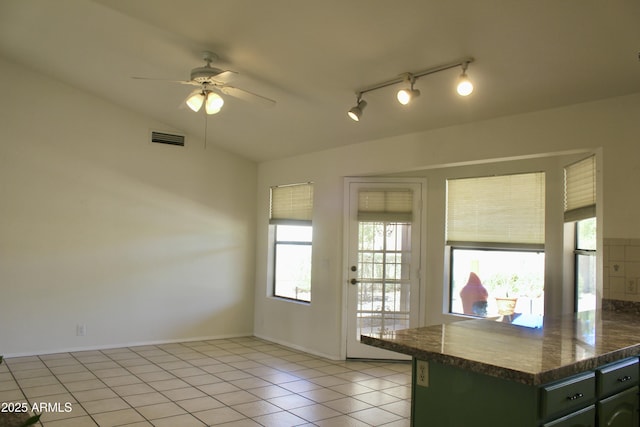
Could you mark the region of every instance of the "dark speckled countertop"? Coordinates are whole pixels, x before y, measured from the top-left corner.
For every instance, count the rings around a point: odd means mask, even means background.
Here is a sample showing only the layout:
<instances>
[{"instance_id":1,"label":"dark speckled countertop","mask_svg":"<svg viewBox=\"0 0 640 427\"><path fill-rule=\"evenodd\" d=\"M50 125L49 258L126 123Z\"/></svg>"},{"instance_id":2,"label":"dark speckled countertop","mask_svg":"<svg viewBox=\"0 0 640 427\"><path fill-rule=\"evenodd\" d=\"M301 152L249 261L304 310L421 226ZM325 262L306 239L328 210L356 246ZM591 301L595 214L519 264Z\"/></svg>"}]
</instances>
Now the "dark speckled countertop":
<instances>
[{"instance_id":1,"label":"dark speckled countertop","mask_svg":"<svg viewBox=\"0 0 640 427\"><path fill-rule=\"evenodd\" d=\"M385 334L365 336L360 337L363 343L409 355L419 359L455 366L465 369L530 385L540 385L595 368L601 365L627 357L640 355L640 315L602 311L590 311L544 319L544 327L535 329L498 322L486 319L468 320L448 324L401 330Z\"/></svg>"}]
</instances>

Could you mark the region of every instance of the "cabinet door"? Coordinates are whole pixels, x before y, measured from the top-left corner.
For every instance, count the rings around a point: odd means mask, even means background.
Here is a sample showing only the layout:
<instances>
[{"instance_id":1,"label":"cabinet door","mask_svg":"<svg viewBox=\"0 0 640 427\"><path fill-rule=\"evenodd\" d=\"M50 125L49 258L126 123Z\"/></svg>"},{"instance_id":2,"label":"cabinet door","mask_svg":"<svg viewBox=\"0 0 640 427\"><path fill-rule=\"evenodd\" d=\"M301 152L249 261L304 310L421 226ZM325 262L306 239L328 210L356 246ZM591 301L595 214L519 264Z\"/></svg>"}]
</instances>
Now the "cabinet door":
<instances>
[{"instance_id":1,"label":"cabinet door","mask_svg":"<svg viewBox=\"0 0 640 427\"><path fill-rule=\"evenodd\" d=\"M600 427L621 427L638 426L638 410L640 405L638 399L639 386L637 386L622 392L603 400L598 403L598 418Z\"/></svg>"},{"instance_id":2,"label":"cabinet door","mask_svg":"<svg viewBox=\"0 0 640 427\"><path fill-rule=\"evenodd\" d=\"M595 406L593 405L582 410L578 411L556 420L544 424L542 427L595 427L596 413Z\"/></svg>"}]
</instances>

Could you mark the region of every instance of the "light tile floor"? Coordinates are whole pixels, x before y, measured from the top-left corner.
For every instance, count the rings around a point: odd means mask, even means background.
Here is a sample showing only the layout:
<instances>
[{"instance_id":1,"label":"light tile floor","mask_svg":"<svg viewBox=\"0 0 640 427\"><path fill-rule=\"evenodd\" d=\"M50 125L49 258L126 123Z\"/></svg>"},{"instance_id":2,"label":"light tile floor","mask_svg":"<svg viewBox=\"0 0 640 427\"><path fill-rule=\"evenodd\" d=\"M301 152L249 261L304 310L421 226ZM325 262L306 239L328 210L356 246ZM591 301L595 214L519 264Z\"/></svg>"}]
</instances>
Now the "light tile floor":
<instances>
[{"instance_id":1,"label":"light tile floor","mask_svg":"<svg viewBox=\"0 0 640 427\"><path fill-rule=\"evenodd\" d=\"M285 427L292 426L344 427L371 426L408 427L410 411L410 363L358 361L334 361L308 354L253 337L239 338L66 353L6 359L0 367L0 402L28 402L28 406L46 404L41 423L44 427L124 426L133 427L154 426L159 427L224 426L228 427L263 426Z\"/></svg>"}]
</instances>

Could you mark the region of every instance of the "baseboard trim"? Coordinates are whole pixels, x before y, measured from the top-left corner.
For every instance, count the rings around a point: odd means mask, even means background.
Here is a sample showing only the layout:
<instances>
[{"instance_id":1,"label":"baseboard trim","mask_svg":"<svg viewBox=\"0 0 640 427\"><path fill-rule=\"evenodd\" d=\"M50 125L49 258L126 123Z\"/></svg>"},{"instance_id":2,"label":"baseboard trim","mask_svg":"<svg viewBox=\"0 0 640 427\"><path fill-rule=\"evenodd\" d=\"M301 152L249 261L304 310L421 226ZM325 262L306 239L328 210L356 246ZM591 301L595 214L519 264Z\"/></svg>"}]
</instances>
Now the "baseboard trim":
<instances>
[{"instance_id":1,"label":"baseboard trim","mask_svg":"<svg viewBox=\"0 0 640 427\"><path fill-rule=\"evenodd\" d=\"M255 337L261 339L277 344L296 350L304 352L315 356L322 357L327 359L336 361L345 360L345 359L337 355L331 355L320 352L286 341L277 339L266 335L253 333Z\"/></svg>"},{"instance_id":2,"label":"baseboard trim","mask_svg":"<svg viewBox=\"0 0 640 427\"><path fill-rule=\"evenodd\" d=\"M251 332L244 334L229 334L182 338L167 340L141 341L122 343L104 345L92 346L66 347L57 349L41 350L31 352L3 354L3 357L7 359L19 357L25 357L63 353L106 350L118 348L139 347L139 346L156 345L183 343L199 341L217 340L235 338L251 337L254 336Z\"/></svg>"}]
</instances>

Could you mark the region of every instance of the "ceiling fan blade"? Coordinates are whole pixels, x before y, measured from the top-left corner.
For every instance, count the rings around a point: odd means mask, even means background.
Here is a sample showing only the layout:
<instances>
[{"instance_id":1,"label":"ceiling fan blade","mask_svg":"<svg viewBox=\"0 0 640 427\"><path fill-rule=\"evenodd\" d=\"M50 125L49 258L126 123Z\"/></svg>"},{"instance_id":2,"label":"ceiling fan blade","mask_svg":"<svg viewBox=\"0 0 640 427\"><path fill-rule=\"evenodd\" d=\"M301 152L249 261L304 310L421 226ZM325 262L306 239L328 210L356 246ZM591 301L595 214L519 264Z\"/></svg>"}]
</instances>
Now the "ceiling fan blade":
<instances>
[{"instance_id":1,"label":"ceiling fan blade","mask_svg":"<svg viewBox=\"0 0 640 427\"><path fill-rule=\"evenodd\" d=\"M145 77L133 76L130 78L134 79L141 80L160 81L173 83L177 83L195 86L201 86L201 84L197 82L193 81L178 80L172 79L153 78Z\"/></svg>"},{"instance_id":2,"label":"ceiling fan blade","mask_svg":"<svg viewBox=\"0 0 640 427\"><path fill-rule=\"evenodd\" d=\"M216 75L211 77L211 80L216 83L223 84L225 84L231 81L236 77L238 73L234 71L229 70L225 70Z\"/></svg>"},{"instance_id":3,"label":"ceiling fan blade","mask_svg":"<svg viewBox=\"0 0 640 427\"><path fill-rule=\"evenodd\" d=\"M235 97L242 100L259 104L266 106L271 107L275 106L276 101L266 97L256 94L252 92L241 89L231 86L224 85L226 86L219 86L218 89L224 94Z\"/></svg>"}]
</instances>

